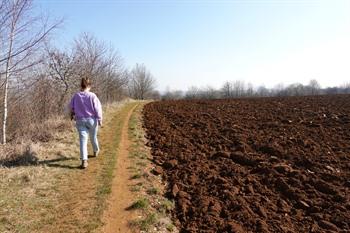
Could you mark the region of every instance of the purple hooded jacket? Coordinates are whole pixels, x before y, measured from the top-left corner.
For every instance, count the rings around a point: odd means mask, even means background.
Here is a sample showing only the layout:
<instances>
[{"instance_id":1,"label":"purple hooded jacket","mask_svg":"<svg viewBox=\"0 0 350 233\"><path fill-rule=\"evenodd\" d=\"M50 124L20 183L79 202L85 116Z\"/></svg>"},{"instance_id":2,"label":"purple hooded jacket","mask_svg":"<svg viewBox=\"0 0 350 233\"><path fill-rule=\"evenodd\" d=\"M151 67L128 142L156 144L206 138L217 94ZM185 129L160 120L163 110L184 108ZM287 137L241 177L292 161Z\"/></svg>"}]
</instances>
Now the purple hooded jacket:
<instances>
[{"instance_id":1,"label":"purple hooded jacket","mask_svg":"<svg viewBox=\"0 0 350 233\"><path fill-rule=\"evenodd\" d=\"M75 93L71 100L70 104L70 108L72 112L74 112L76 121L77 120L79 120L83 118L91 118L96 119L100 121L102 121L102 109L101 104L98 98L94 93L86 91L81 91L76 93Z\"/></svg>"}]
</instances>

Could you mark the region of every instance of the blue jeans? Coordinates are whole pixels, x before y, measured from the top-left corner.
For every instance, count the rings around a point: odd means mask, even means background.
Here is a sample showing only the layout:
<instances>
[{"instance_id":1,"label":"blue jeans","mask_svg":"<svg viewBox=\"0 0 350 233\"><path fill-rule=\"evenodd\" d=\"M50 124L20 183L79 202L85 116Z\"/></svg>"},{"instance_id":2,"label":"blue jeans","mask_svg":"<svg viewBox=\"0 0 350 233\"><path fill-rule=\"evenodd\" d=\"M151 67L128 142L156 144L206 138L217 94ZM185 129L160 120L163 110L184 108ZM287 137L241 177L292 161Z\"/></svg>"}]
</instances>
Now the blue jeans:
<instances>
[{"instance_id":1,"label":"blue jeans","mask_svg":"<svg viewBox=\"0 0 350 233\"><path fill-rule=\"evenodd\" d=\"M88 153L87 146L88 138L90 135L90 138L94 152L100 151L99 150L99 146L97 138L98 126L98 122L96 119L90 118L83 118L76 121L76 127L78 131L79 135L80 145L80 159L83 160L87 160L88 158Z\"/></svg>"}]
</instances>

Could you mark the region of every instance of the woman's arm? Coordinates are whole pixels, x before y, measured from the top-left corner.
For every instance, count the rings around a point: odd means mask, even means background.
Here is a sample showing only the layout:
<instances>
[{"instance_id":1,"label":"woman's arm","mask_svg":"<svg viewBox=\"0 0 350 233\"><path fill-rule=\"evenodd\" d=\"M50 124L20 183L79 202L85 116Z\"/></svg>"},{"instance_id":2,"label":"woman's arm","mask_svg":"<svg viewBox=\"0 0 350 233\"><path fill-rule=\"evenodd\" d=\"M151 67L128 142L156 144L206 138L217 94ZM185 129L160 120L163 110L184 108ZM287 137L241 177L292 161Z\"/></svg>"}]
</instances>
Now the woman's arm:
<instances>
[{"instance_id":1,"label":"woman's arm","mask_svg":"<svg viewBox=\"0 0 350 233\"><path fill-rule=\"evenodd\" d=\"M103 120L102 113L102 106L100 101L97 96L95 96L94 101L94 107L95 109L98 122L99 125L102 126L102 118Z\"/></svg>"}]
</instances>

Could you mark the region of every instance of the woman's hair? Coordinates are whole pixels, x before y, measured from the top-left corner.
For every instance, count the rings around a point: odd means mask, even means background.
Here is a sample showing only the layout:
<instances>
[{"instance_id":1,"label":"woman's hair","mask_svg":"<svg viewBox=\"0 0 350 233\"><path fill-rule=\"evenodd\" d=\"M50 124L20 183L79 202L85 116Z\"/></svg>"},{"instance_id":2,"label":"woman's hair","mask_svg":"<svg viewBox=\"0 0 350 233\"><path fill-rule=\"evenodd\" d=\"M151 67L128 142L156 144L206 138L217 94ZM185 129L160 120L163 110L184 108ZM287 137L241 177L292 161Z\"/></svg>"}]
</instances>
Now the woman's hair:
<instances>
[{"instance_id":1,"label":"woman's hair","mask_svg":"<svg viewBox=\"0 0 350 233\"><path fill-rule=\"evenodd\" d=\"M82 90L87 89L85 88L91 87L91 83L92 83L90 79L88 78L82 78L81 82L81 86Z\"/></svg>"}]
</instances>

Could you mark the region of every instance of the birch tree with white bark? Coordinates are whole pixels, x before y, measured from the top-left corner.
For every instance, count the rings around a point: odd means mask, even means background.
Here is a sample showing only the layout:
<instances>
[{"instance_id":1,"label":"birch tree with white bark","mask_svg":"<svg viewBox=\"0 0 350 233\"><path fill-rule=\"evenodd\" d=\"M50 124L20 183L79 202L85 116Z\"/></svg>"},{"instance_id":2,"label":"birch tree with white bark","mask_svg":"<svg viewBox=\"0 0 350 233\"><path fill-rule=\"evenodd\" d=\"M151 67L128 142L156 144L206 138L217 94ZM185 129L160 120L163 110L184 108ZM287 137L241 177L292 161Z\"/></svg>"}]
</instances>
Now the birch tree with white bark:
<instances>
[{"instance_id":1,"label":"birch tree with white bark","mask_svg":"<svg viewBox=\"0 0 350 233\"><path fill-rule=\"evenodd\" d=\"M0 7L0 77L2 92L2 144L6 144L6 129L8 117L8 109L9 103L8 99L9 89L12 84L21 85L19 78L16 83L15 78L18 78L23 71L41 62L40 56L37 54L48 35L61 23L59 22L49 25L48 20L46 20L40 15L35 13L32 0L1 0Z\"/></svg>"}]
</instances>

